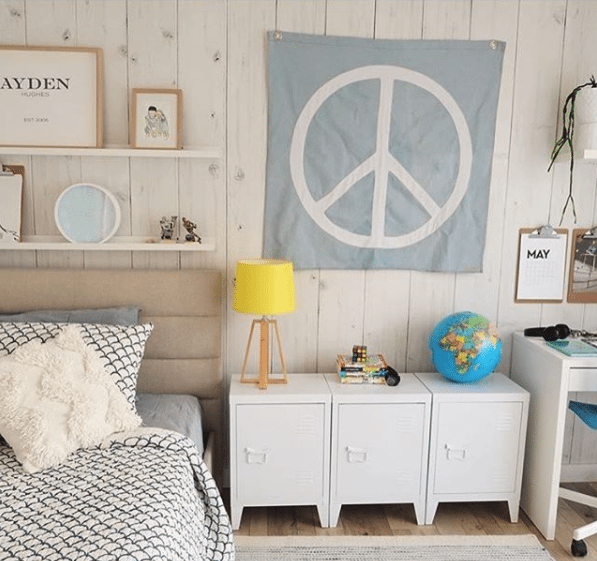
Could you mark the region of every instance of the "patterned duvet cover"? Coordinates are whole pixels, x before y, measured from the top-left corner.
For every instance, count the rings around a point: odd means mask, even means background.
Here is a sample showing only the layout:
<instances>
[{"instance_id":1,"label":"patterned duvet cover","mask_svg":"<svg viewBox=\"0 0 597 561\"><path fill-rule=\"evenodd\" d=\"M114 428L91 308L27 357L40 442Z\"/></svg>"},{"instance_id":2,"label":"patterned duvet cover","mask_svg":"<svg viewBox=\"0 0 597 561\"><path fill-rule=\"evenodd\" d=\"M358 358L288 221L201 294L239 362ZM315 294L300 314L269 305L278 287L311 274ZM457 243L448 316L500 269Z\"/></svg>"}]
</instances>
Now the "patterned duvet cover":
<instances>
[{"instance_id":1,"label":"patterned duvet cover","mask_svg":"<svg viewBox=\"0 0 597 561\"><path fill-rule=\"evenodd\" d=\"M134 431L113 435L97 447L79 450L60 466L32 474L25 473L14 457L12 449L0 439L0 560L56 561L60 560L143 561L193 561L197 560L234 561L234 551L232 530L215 482L200 458L192 441L177 433L156 429L141 428Z\"/></svg>"}]
</instances>

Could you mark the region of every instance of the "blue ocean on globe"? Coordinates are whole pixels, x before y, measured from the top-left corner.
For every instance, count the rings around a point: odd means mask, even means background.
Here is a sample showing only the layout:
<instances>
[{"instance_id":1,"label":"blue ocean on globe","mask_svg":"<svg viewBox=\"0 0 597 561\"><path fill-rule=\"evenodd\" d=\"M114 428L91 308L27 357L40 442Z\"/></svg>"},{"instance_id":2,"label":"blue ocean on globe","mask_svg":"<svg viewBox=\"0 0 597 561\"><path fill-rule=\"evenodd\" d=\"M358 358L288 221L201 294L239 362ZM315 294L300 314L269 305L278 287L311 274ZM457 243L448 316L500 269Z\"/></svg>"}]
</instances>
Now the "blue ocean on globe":
<instances>
[{"instance_id":1,"label":"blue ocean on globe","mask_svg":"<svg viewBox=\"0 0 597 561\"><path fill-rule=\"evenodd\" d=\"M502 343L496 328L488 319L481 315L470 311L465 311L449 315L440 321L434 328L429 337L429 347L432 353L432 361L438 372L448 379L457 382L474 382L483 378L495 370L501 358L502 348Z\"/></svg>"}]
</instances>

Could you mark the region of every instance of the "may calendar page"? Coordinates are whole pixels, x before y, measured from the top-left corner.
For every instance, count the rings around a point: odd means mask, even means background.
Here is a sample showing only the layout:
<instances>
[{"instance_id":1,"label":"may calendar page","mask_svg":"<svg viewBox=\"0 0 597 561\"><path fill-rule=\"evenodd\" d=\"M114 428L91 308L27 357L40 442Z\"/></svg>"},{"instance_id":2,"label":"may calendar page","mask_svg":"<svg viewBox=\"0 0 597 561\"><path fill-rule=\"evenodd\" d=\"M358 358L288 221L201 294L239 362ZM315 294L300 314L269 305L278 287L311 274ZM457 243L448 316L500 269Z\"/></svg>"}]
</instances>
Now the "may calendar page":
<instances>
[{"instance_id":1,"label":"may calendar page","mask_svg":"<svg viewBox=\"0 0 597 561\"><path fill-rule=\"evenodd\" d=\"M558 233L556 237L542 237L532 233L521 233L520 238L518 261L518 271L516 300L548 300L559 301L563 300L567 238L567 232Z\"/></svg>"}]
</instances>

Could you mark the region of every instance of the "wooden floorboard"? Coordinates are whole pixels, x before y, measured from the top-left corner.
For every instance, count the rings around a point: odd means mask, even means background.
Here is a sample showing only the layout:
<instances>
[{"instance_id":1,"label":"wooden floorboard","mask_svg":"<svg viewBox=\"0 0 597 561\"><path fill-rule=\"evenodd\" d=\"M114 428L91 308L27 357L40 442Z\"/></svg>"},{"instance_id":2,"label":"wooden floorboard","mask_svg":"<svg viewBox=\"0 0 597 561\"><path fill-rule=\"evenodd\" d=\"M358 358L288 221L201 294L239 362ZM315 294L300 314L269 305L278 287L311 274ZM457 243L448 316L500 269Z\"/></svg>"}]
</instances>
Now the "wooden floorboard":
<instances>
[{"instance_id":1,"label":"wooden floorboard","mask_svg":"<svg viewBox=\"0 0 597 561\"><path fill-rule=\"evenodd\" d=\"M597 519L597 510L560 499L557 522L556 540L546 541L522 510L517 523L511 523L507 502L439 503L433 525L417 525L413 506L407 504L391 505L344 505L341 510L338 526L334 528L321 528L316 508L311 506L253 507L244 509L240 529L234 534L255 536L334 535L383 535L513 535L530 533L535 535L556 561L571 561L570 545L574 528ZM597 535L586 539L589 552L586 561L597 560ZM597 493L595 486L580 484L572 487L579 491L591 491ZM225 505L229 505L226 490L223 494Z\"/></svg>"}]
</instances>

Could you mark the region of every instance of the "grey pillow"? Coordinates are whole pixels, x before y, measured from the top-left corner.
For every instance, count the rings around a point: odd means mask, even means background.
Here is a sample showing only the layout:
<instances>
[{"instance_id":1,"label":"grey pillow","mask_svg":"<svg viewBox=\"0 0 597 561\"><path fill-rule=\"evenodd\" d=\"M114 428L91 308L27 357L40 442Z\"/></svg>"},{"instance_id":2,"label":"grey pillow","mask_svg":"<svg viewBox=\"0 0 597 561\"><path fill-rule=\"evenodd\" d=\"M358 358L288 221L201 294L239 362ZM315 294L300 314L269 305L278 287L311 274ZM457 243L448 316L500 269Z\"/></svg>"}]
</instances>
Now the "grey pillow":
<instances>
[{"instance_id":1,"label":"grey pillow","mask_svg":"<svg viewBox=\"0 0 597 561\"><path fill-rule=\"evenodd\" d=\"M184 394L159 394L137 393L136 398L136 409L143 421L143 426L172 430L190 438L195 444L201 456L204 450L202 420L202 409L199 400L196 396Z\"/></svg>"},{"instance_id":2,"label":"grey pillow","mask_svg":"<svg viewBox=\"0 0 597 561\"><path fill-rule=\"evenodd\" d=\"M0 315L0 322L26 322L30 323L34 322L53 323L85 323L111 325L122 325L127 326L139 324L139 318L141 309L137 307L120 307L116 308L89 309L73 310L47 310L33 311L11 314Z\"/></svg>"}]
</instances>

